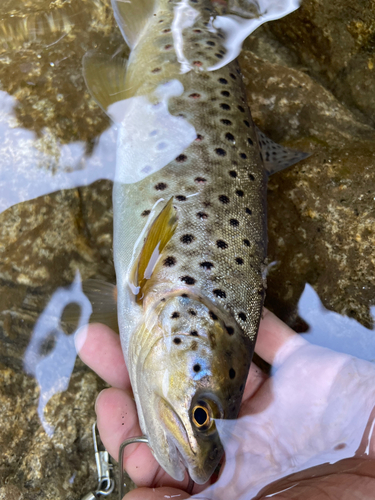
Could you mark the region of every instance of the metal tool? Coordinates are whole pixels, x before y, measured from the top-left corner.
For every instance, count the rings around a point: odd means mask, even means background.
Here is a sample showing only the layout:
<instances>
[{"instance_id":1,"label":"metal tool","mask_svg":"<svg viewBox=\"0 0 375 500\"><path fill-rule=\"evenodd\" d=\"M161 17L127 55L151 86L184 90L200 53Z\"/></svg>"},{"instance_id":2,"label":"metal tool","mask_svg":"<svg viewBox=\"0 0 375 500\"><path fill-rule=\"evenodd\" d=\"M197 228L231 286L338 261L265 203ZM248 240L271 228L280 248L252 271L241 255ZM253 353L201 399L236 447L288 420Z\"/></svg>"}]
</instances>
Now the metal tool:
<instances>
[{"instance_id":1,"label":"metal tool","mask_svg":"<svg viewBox=\"0 0 375 500\"><path fill-rule=\"evenodd\" d=\"M98 500L102 496L107 496L113 492L115 486L115 482L111 475L113 467L109 459L109 453L105 449L99 438L96 421L92 427L94 446L95 458L97 470L98 485L96 490L85 495L81 500Z\"/></svg>"},{"instance_id":2,"label":"metal tool","mask_svg":"<svg viewBox=\"0 0 375 500\"><path fill-rule=\"evenodd\" d=\"M135 443L144 443L148 444L149 442L147 436L141 436L137 437L130 438L124 441L121 445L119 451L119 461L118 459L119 467L119 500L122 500L124 495L124 490L126 486L124 479L123 455L124 448L128 445ZM189 474L189 482L187 488L187 493L191 494L195 483L194 483ZM90 498L86 500L91 500Z\"/></svg>"},{"instance_id":3,"label":"metal tool","mask_svg":"<svg viewBox=\"0 0 375 500\"><path fill-rule=\"evenodd\" d=\"M119 499L122 500L124 495L124 490L126 485L124 482L124 475L123 458L123 454L124 448L128 445L135 443L144 443L148 444L148 440L146 436L138 436L140 437L136 437L130 438L126 440L120 445L119 454L119 461L118 459L119 467Z\"/></svg>"}]
</instances>

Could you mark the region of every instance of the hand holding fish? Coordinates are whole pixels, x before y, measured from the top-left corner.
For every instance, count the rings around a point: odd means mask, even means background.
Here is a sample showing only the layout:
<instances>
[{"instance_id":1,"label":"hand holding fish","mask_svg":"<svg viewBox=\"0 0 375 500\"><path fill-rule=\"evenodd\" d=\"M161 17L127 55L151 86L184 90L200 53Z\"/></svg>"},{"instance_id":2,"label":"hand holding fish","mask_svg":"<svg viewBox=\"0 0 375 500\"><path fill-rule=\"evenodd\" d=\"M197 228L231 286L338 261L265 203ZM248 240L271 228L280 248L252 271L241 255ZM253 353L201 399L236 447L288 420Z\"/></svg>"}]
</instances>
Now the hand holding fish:
<instances>
[{"instance_id":1,"label":"hand holding fish","mask_svg":"<svg viewBox=\"0 0 375 500\"><path fill-rule=\"evenodd\" d=\"M264 311L255 352L273 366L274 372L270 378L252 363L246 386L238 420L215 421L226 453L225 464L216 484L195 485L193 491L197 498L222 499L251 499L263 489L260 499L280 491L277 498L317 498L324 486L327 498L335 498L345 491L361 492L364 498L370 498L375 488L375 366L368 362L312 345L296 334L270 312ZM107 450L116 458L121 441L141 434L127 370L123 359L118 336L105 326L97 324L81 331L76 340L77 349L82 360L113 387L100 392L96 405L99 432ZM127 500L169 498L188 498L189 494L182 490L188 486L188 477L181 483L167 475L156 461L147 445L137 444L125 450L124 463L127 471L139 488L126 496Z\"/></svg>"}]
</instances>

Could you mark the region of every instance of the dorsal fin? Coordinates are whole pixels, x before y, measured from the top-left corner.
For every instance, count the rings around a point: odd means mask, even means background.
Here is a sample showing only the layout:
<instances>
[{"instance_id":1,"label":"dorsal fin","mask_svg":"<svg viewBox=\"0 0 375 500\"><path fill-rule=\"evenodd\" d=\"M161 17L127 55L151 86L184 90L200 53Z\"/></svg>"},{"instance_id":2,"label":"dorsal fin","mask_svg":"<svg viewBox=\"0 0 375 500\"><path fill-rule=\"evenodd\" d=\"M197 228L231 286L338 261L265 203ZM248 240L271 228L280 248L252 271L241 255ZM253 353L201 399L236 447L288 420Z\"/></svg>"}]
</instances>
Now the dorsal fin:
<instances>
[{"instance_id":1,"label":"dorsal fin","mask_svg":"<svg viewBox=\"0 0 375 500\"><path fill-rule=\"evenodd\" d=\"M261 155L265 169L269 175L277 172L289 167L302 160L310 156L310 153L306 153L301 151L295 150L281 146L270 139L256 127L255 127Z\"/></svg>"},{"instance_id":2,"label":"dorsal fin","mask_svg":"<svg viewBox=\"0 0 375 500\"><path fill-rule=\"evenodd\" d=\"M154 0L112 0L112 5L116 21L129 47L132 48L136 45L140 35L146 25L149 18L153 15L156 1Z\"/></svg>"},{"instance_id":3,"label":"dorsal fin","mask_svg":"<svg viewBox=\"0 0 375 500\"><path fill-rule=\"evenodd\" d=\"M83 58L83 75L89 91L92 96L98 104L115 122L119 121L114 114L108 111L109 107L117 102L125 100L126 96L125 80L127 60L121 56L111 57L108 55L102 54L93 50L86 53Z\"/></svg>"},{"instance_id":4,"label":"dorsal fin","mask_svg":"<svg viewBox=\"0 0 375 500\"><path fill-rule=\"evenodd\" d=\"M137 300L139 302L143 299L144 287L151 276L160 255L166 245L172 237L177 227L177 219L176 210L173 206L173 196L159 214L152 224L149 230L139 257L135 264L132 276L132 280L135 287L139 287L138 291Z\"/></svg>"}]
</instances>

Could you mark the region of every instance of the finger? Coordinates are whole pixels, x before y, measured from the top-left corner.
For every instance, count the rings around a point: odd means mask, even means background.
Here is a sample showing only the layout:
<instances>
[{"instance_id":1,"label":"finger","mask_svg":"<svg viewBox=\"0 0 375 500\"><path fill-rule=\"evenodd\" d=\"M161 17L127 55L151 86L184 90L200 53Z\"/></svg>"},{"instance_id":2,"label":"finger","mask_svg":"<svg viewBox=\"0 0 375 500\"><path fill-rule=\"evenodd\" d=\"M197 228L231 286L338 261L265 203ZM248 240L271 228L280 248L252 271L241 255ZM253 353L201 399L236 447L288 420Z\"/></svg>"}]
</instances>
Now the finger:
<instances>
[{"instance_id":1,"label":"finger","mask_svg":"<svg viewBox=\"0 0 375 500\"><path fill-rule=\"evenodd\" d=\"M255 352L263 359L270 364L273 364L277 353L289 342L293 339L294 348L304 345L308 343L298 335L290 328L272 313L264 307L261 321L255 348Z\"/></svg>"},{"instance_id":2,"label":"finger","mask_svg":"<svg viewBox=\"0 0 375 500\"><path fill-rule=\"evenodd\" d=\"M132 491L125 496L123 500L162 500L169 499L184 500L191 497L188 493L182 490L174 488L166 487L162 487L160 488L138 488Z\"/></svg>"},{"instance_id":3,"label":"finger","mask_svg":"<svg viewBox=\"0 0 375 500\"><path fill-rule=\"evenodd\" d=\"M128 372L125 364L119 337L116 333L106 326L101 324L92 324L79 329L75 336L75 341L76 349L82 361L92 369L103 379L110 385L117 388L126 390L130 390L130 382Z\"/></svg>"},{"instance_id":4,"label":"finger","mask_svg":"<svg viewBox=\"0 0 375 500\"><path fill-rule=\"evenodd\" d=\"M105 447L112 456L117 460L120 446L123 441L129 438L142 435L138 420L135 403L130 394L118 389L111 388L103 390L99 395L96 402L97 424L101 439ZM158 465L152 454L150 448L145 443L131 444L124 450L123 461L124 467L131 478L137 485L150 486L157 471Z\"/></svg>"},{"instance_id":5,"label":"finger","mask_svg":"<svg viewBox=\"0 0 375 500\"><path fill-rule=\"evenodd\" d=\"M251 364L244 391L243 398L243 402L252 397L253 397L258 390L264 383L268 378L268 377L255 363L251 363Z\"/></svg>"}]
</instances>

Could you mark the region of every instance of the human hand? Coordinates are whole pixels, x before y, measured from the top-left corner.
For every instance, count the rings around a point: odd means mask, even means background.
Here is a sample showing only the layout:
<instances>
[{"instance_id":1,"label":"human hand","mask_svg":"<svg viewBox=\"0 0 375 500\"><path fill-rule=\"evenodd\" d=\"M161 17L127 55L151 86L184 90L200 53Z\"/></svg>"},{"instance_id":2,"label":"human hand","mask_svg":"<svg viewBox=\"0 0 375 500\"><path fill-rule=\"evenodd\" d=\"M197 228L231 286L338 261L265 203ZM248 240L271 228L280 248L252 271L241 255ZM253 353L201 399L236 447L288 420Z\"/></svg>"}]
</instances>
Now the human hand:
<instances>
[{"instance_id":1,"label":"human hand","mask_svg":"<svg viewBox=\"0 0 375 500\"><path fill-rule=\"evenodd\" d=\"M265 311L260 327L256 350L259 355L274 366L276 372L269 378L252 363L238 421L216 421L226 453L226 462L218 482L212 486L204 485L194 487L193 493L206 489L198 498L236 499L253 497L266 485L288 475L325 462L338 462L366 450L368 459L375 458L375 432L372 433L370 414L375 402L375 366L367 362L312 345L297 335L271 313ZM77 337L77 346L81 359L113 387L102 392L97 399L96 408L101 438L108 451L117 459L120 442L130 437L141 435L129 381L118 336L103 325L91 325ZM139 498L148 499L166 498L179 495L178 499L189 498L188 494L182 490L188 484L175 481L160 468L146 445L133 445L124 454L124 467L137 485L147 487L138 489L126 496L127 500ZM349 488L342 475L333 475L333 483L338 487ZM299 491L297 487L284 494L291 495ZM367 487L362 477L360 487ZM308 491L303 490L304 498L308 498ZM316 486L306 486L313 491Z\"/></svg>"}]
</instances>

